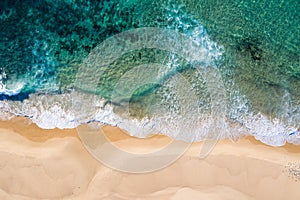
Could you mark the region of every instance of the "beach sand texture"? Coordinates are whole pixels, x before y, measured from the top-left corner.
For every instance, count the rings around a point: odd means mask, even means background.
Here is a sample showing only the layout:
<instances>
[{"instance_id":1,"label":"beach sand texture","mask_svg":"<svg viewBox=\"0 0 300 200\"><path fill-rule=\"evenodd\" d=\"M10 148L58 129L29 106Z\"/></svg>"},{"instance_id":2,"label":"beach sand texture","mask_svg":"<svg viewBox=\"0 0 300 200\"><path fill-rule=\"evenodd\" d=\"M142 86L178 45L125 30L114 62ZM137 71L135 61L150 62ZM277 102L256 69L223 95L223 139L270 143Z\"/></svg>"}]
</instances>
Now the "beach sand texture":
<instances>
[{"instance_id":1,"label":"beach sand texture","mask_svg":"<svg viewBox=\"0 0 300 200\"><path fill-rule=\"evenodd\" d=\"M186 199L232 200L255 199L266 199L279 200L283 199L298 200L300 196L300 179L293 175L291 167L300 165L300 146L290 145L276 148L265 145L251 138L247 138L234 142L227 140L219 141L208 157L199 160L199 153L202 143L194 143L181 158L171 165L155 172L140 174L133 174L116 171L105 166L93 158L87 151L82 144L75 129L65 130L43 130L23 118L15 118L9 121L0 121L0 200L58 199L69 200L94 200L103 199L107 200L146 199L150 200L163 199L181 200ZM154 136L148 139L141 139L130 137L116 127L105 126L104 130L111 142L120 148L137 153L146 153L162 147L172 140L164 136Z\"/></svg>"}]
</instances>

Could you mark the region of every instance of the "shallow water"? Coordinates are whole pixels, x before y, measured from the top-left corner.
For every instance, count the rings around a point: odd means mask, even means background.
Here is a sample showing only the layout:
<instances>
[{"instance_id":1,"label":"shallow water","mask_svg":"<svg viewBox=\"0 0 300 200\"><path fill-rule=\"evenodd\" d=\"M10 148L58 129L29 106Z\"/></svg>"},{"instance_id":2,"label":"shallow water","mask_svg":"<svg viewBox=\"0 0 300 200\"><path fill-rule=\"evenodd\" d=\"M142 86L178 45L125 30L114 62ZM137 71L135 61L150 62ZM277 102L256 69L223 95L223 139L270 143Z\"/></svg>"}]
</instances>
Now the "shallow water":
<instances>
[{"instance_id":1,"label":"shallow water","mask_svg":"<svg viewBox=\"0 0 300 200\"><path fill-rule=\"evenodd\" d=\"M0 103L2 118L12 115L26 116L42 128L71 128L83 123L100 122L118 126L141 138L153 133L161 132L175 138L190 141L201 140L209 138L238 138L249 134L269 145L280 146L287 142L300 144L299 128L300 116L300 34L299 19L300 7L299 2L291 0L253 1L186 0L160 1L137 0L117 1L97 1L66 0L45 0L41 1L1 1L0 6L0 75Z\"/></svg>"}]
</instances>

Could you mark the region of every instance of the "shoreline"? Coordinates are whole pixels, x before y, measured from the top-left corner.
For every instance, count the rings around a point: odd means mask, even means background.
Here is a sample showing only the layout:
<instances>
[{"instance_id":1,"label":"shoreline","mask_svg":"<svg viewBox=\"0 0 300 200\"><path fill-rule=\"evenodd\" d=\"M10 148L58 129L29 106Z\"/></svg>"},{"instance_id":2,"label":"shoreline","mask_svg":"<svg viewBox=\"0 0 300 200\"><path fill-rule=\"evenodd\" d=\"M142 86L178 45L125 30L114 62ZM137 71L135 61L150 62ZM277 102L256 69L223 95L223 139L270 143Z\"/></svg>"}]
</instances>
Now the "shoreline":
<instances>
[{"instance_id":1,"label":"shoreline","mask_svg":"<svg viewBox=\"0 0 300 200\"><path fill-rule=\"evenodd\" d=\"M133 174L117 171L107 167L94 159L83 146L75 129L59 130L61 129L44 130L29 122L29 120L21 117L17 117L8 121L0 121L0 199L58 199L69 200L85 199L90 200L103 199L170 199L174 200L185 199L270 199L285 199L296 200L299 195L300 178L294 177L290 173L293 166L300 166L300 148L296 145L288 144L282 147L274 147L266 145L250 137L244 138L234 142L227 140L219 141L207 158L199 160L199 152L203 143L199 142L192 144L180 159L169 166L154 172L142 174ZM105 126L103 129L111 142L120 148L137 153L147 153L146 149L154 151L170 142L170 137L159 135L144 139L135 138L128 135L116 127Z\"/></svg>"},{"instance_id":2,"label":"shoreline","mask_svg":"<svg viewBox=\"0 0 300 200\"><path fill-rule=\"evenodd\" d=\"M54 138L75 137L80 140L76 128L68 129L61 129L57 128L53 129L42 129L32 122L28 118L22 117L14 117L9 120L0 120L0 128L10 129L30 140L36 142L44 142L50 139ZM106 136L110 141L114 141L128 139L145 140L148 138L156 137L159 138L168 138L172 140L169 136L164 135L160 135L160 134L145 138L140 138L133 136L131 136L124 131L117 127L112 126L108 125L104 125L104 131L107 133ZM254 136L247 136L240 139L244 140L248 140L252 143L258 145L263 145L267 147L283 148L290 152L300 152L300 145L296 145L286 142L286 144L282 146L278 147L271 146L264 143L260 141L255 139ZM230 141L229 139L225 139L225 141ZM202 143L200 142L193 142L196 143Z\"/></svg>"}]
</instances>

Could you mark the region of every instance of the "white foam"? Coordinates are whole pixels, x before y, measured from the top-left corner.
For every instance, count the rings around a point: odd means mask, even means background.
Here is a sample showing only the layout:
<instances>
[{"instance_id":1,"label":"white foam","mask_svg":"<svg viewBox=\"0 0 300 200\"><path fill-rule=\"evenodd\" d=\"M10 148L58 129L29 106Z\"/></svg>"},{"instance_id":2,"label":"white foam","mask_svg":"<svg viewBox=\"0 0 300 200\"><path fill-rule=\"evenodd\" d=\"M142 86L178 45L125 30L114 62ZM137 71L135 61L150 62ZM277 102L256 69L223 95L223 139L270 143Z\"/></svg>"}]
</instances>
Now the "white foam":
<instances>
[{"instance_id":1,"label":"white foam","mask_svg":"<svg viewBox=\"0 0 300 200\"><path fill-rule=\"evenodd\" d=\"M174 6L176 5L169 6L171 5L164 5L164 6L168 13L166 17L167 17L168 24L167 28L174 29L178 31L182 32L188 36L193 40L195 41L197 45L202 47L208 51L210 57L215 59L216 60L220 59L224 52L224 48L215 42L211 40L204 26L197 20L191 15L186 13L182 8L184 7L180 5Z\"/></svg>"},{"instance_id":2,"label":"white foam","mask_svg":"<svg viewBox=\"0 0 300 200\"><path fill-rule=\"evenodd\" d=\"M290 133L294 132L298 129L294 127L290 127L284 124L277 119L270 120L269 118L264 115L260 113L258 114L253 116L249 115L244 122L245 127L247 127L249 131L253 134L256 139L261 141L264 143L274 146L281 146L285 144L287 139L288 138Z\"/></svg>"},{"instance_id":3,"label":"white foam","mask_svg":"<svg viewBox=\"0 0 300 200\"><path fill-rule=\"evenodd\" d=\"M20 87L12 90L8 89L7 90L4 86L4 88L0 88L0 95L4 95L11 96L18 95L21 91L23 87Z\"/></svg>"},{"instance_id":4,"label":"white foam","mask_svg":"<svg viewBox=\"0 0 300 200\"><path fill-rule=\"evenodd\" d=\"M23 101L23 103L15 101L0 101L0 117L5 120L9 120L14 115L25 116L29 118L40 127L45 129L62 128L74 128L81 124L88 123L94 121L119 127L127 131L132 135L139 137L145 137L150 134L163 133L174 138L192 142L212 138L208 135L218 131L214 136L217 139L221 139L235 137L241 137L245 135L253 135L256 139L273 146L281 146L288 142L294 144L300 144L300 135L299 130L295 127L288 126L277 120L271 120L262 114L250 115L252 114L244 115L240 125L230 124L220 129L213 129L214 120L214 116L198 116L194 113L170 116L169 113L158 115L151 118L144 118L140 120L134 119L124 118L113 112L113 106L108 104L103 107L104 100L93 95L85 95L82 100L90 103L82 105L86 105L79 110L75 110L72 98L80 96L77 92L72 92L67 94L51 95L42 95L32 94L29 99ZM87 113L81 113L82 110L87 110Z\"/></svg>"},{"instance_id":5,"label":"white foam","mask_svg":"<svg viewBox=\"0 0 300 200\"><path fill-rule=\"evenodd\" d=\"M74 128L80 124L74 120L74 113L69 108L71 108L69 97L69 94L57 95L42 95L34 94L29 96L31 97L22 102L16 101L0 101L1 115L4 116L10 113L16 116L23 116L28 117L35 123L40 127L45 129L62 128L60 129L69 128Z\"/></svg>"},{"instance_id":6,"label":"white foam","mask_svg":"<svg viewBox=\"0 0 300 200\"><path fill-rule=\"evenodd\" d=\"M4 79L6 79L6 73L4 72L3 71L1 75L0 73L0 95L3 95L12 96L16 95L20 93L24 85L23 83L19 83L19 82L14 84L14 89L8 89L6 84L4 83ZM12 87L11 85L10 87Z\"/></svg>"}]
</instances>

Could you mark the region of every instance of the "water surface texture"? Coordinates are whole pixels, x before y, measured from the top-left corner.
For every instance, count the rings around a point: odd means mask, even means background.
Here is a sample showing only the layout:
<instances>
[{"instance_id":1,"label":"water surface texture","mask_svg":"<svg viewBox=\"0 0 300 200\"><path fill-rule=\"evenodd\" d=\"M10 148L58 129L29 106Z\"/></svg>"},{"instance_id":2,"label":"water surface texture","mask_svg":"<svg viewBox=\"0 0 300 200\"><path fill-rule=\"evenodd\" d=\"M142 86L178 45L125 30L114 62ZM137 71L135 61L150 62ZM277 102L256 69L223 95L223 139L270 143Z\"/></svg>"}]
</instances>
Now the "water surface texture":
<instances>
[{"instance_id":1,"label":"water surface texture","mask_svg":"<svg viewBox=\"0 0 300 200\"><path fill-rule=\"evenodd\" d=\"M0 118L7 119L15 115L28 117L39 126L46 129L59 128L74 128L81 124L96 122L118 126L139 137L145 137L149 134L161 132L175 138L190 141L195 141L211 138L219 139L228 138L234 139L247 135L251 135L269 145L280 146L286 143L300 144L300 15L300 2L293 0L246 0L242 1L232 0L227 1L217 0L121 0L104 1L62 0L15 1L5 0L0 2ZM138 44L142 48L131 49L123 46ZM115 59L107 61L102 57L105 53ZM126 92L131 85L135 87L130 94ZM159 43L154 37L160 38ZM195 57L197 62L192 62Z\"/></svg>"}]
</instances>

